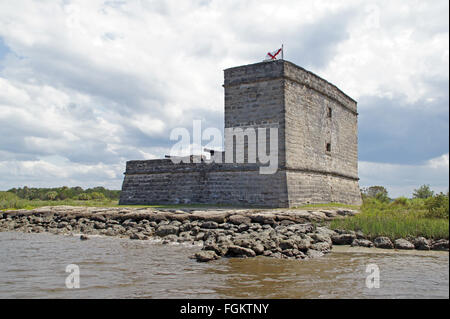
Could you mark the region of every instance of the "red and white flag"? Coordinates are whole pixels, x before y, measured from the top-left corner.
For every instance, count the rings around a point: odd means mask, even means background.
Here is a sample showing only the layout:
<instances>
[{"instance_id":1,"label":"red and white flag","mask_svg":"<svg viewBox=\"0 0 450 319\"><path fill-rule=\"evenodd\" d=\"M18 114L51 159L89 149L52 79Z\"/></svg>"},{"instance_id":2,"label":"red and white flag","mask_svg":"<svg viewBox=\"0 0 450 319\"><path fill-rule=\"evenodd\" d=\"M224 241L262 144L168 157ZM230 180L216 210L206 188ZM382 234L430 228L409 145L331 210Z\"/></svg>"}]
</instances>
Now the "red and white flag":
<instances>
[{"instance_id":1,"label":"red and white flag","mask_svg":"<svg viewBox=\"0 0 450 319\"><path fill-rule=\"evenodd\" d=\"M272 52L268 52L265 60L275 60L282 57L283 49L284 48L280 48Z\"/></svg>"}]
</instances>

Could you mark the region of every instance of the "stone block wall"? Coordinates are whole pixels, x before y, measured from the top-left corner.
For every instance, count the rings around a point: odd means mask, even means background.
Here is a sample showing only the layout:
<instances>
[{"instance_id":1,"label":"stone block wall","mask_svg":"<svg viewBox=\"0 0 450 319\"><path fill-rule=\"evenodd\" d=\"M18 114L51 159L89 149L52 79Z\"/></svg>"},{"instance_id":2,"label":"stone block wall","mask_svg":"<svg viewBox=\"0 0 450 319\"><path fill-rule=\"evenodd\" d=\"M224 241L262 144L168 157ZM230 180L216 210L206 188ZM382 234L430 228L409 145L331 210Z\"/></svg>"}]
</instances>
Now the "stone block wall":
<instances>
[{"instance_id":1,"label":"stone block wall","mask_svg":"<svg viewBox=\"0 0 450 319\"><path fill-rule=\"evenodd\" d=\"M224 71L225 107L225 128L278 128L278 171L274 174L260 174L258 163L187 163L173 164L170 160L128 161L120 200L120 204L161 204L200 203L268 207L292 207L308 204L335 202L359 205L361 201L358 179L357 120L357 103L335 86L310 72L287 61L280 60L231 68ZM233 146L239 150L242 145L245 153L249 140L243 139ZM225 138L225 149L235 142L233 138Z\"/></svg>"},{"instance_id":2,"label":"stone block wall","mask_svg":"<svg viewBox=\"0 0 450 319\"><path fill-rule=\"evenodd\" d=\"M277 62L273 63L264 62L245 66L232 68L224 70L225 78L224 82L225 100L225 129L230 128L240 128L244 130L248 128L254 128L257 134L257 128L267 128L274 127L278 128L278 163L284 166L285 158L285 153L284 132L285 128L284 105L284 95L283 64ZM225 149L234 143L234 150L238 155L240 150L244 150L245 154L245 159L247 159L247 141L232 140L225 137ZM267 133L266 144L269 145L270 141L270 137ZM266 147L267 153L270 148Z\"/></svg>"},{"instance_id":3,"label":"stone block wall","mask_svg":"<svg viewBox=\"0 0 450 319\"><path fill-rule=\"evenodd\" d=\"M191 204L195 203L206 204L222 204L263 207L287 207L286 175L281 171L271 175L261 175L257 166L252 164L187 163L173 164L168 158L164 160L128 161L119 204Z\"/></svg>"}]
</instances>

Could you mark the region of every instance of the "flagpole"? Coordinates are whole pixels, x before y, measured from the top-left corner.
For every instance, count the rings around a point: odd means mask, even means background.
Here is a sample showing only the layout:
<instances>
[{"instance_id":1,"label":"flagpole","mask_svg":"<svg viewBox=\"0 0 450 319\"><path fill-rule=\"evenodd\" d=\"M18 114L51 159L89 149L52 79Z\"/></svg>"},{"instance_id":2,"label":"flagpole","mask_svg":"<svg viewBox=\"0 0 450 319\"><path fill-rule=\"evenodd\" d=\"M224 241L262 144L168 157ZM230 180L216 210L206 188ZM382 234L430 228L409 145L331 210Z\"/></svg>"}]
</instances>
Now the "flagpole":
<instances>
[{"instance_id":1,"label":"flagpole","mask_svg":"<svg viewBox=\"0 0 450 319\"><path fill-rule=\"evenodd\" d=\"M282 56L282 60L284 60L284 48L282 43L282 51L281 52Z\"/></svg>"}]
</instances>

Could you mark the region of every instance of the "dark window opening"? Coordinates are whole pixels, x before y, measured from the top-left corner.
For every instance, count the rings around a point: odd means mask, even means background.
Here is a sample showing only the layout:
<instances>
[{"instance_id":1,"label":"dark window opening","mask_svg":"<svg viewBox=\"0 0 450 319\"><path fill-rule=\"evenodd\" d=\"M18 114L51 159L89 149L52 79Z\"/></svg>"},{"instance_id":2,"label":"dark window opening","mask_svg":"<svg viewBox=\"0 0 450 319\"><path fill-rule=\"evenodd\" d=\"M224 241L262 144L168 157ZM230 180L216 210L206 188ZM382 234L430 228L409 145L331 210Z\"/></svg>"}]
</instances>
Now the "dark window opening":
<instances>
[{"instance_id":1,"label":"dark window opening","mask_svg":"<svg viewBox=\"0 0 450 319\"><path fill-rule=\"evenodd\" d=\"M326 150L327 152L331 152L331 143L327 143L326 146Z\"/></svg>"},{"instance_id":2,"label":"dark window opening","mask_svg":"<svg viewBox=\"0 0 450 319\"><path fill-rule=\"evenodd\" d=\"M327 114L328 118L331 118L332 116L332 111L331 107L328 107L328 113Z\"/></svg>"}]
</instances>

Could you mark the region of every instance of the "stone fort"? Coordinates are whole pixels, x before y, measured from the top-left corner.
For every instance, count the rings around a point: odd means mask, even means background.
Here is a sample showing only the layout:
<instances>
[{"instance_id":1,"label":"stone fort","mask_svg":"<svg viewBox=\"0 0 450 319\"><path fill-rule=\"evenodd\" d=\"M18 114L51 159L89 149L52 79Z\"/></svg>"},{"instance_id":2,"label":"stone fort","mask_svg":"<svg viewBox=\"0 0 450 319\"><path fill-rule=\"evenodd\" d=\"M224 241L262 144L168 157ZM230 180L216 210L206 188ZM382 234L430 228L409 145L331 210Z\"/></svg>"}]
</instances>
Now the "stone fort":
<instances>
[{"instance_id":1,"label":"stone fort","mask_svg":"<svg viewBox=\"0 0 450 319\"><path fill-rule=\"evenodd\" d=\"M286 60L276 60L235 67L224 70L225 112L225 128L278 128L278 165L275 174L261 174L259 169L262 165L258 160L254 163L248 163L248 138L243 141L225 136L225 152L231 144L233 150L242 148L245 155L244 162L228 162L204 160L175 164L171 158L127 161L119 204L217 204L264 207L294 207L303 205L334 202L361 205L358 171L357 103L334 85L314 74ZM225 157L224 153L211 151L212 158ZM265 140L270 144L270 135Z\"/></svg>"}]
</instances>

